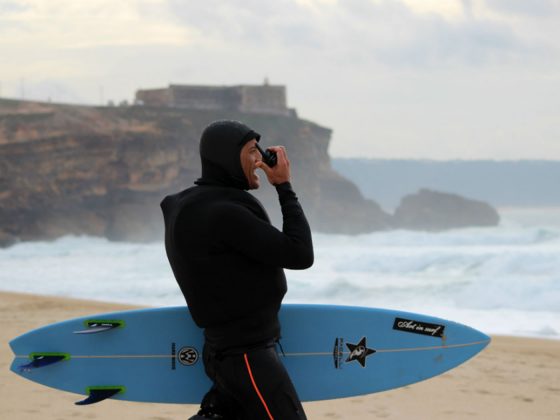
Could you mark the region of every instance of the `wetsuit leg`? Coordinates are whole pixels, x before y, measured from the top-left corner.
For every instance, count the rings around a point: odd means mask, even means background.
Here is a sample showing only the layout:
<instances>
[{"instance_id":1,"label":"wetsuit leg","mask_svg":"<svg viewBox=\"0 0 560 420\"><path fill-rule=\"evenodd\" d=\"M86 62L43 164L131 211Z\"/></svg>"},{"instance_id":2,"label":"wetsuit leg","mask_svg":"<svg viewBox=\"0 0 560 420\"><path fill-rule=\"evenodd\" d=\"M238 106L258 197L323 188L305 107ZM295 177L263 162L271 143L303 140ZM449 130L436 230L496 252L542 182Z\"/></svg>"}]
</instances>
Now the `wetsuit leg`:
<instances>
[{"instance_id":1,"label":"wetsuit leg","mask_svg":"<svg viewBox=\"0 0 560 420\"><path fill-rule=\"evenodd\" d=\"M225 395L214 385L213 385L202 400L200 409L197 415L189 419L190 420L206 419L225 420L236 420L237 416L233 414L238 411L235 407L236 405L235 401Z\"/></svg>"},{"instance_id":2,"label":"wetsuit leg","mask_svg":"<svg viewBox=\"0 0 560 420\"><path fill-rule=\"evenodd\" d=\"M231 413L229 418L236 418L246 420L306 420L305 414L294 387L277 353L275 346L273 344L240 353L236 352L232 354L219 355L207 350L205 359L207 372L214 383L218 394L225 397L226 404Z\"/></svg>"},{"instance_id":3,"label":"wetsuit leg","mask_svg":"<svg viewBox=\"0 0 560 420\"><path fill-rule=\"evenodd\" d=\"M240 409L235 399L225 390L223 386L218 385L219 381L218 375L216 369L220 367L221 354L219 355L206 344L203 350L203 359L206 375L213 381L213 385L204 397L201 403L201 407L198 415L204 418L227 420L242 420L238 416Z\"/></svg>"}]
</instances>

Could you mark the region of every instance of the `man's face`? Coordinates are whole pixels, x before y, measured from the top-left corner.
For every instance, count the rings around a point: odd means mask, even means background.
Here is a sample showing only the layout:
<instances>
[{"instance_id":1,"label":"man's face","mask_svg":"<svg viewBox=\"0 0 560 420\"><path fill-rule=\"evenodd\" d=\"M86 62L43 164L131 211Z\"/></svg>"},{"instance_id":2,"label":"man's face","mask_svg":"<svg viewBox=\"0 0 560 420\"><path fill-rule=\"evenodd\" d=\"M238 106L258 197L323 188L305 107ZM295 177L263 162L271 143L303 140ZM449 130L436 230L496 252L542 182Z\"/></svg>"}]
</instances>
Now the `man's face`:
<instances>
[{"instance_id":1,"label":"man's face","mask_svg":"<svg viewBox=\"0 0 560 420\"><path fill-rule=\"evenodd\" d=\"M249 189L258 189L260 185L259 177L256 173L257 166L256 168L255 164L259 161L261 161L262 157L260 153L256 147L257 142L255 138L246 143L241 150L240 156L241 164L244 174L248 182Z\"/></svg>"}]
</instances>

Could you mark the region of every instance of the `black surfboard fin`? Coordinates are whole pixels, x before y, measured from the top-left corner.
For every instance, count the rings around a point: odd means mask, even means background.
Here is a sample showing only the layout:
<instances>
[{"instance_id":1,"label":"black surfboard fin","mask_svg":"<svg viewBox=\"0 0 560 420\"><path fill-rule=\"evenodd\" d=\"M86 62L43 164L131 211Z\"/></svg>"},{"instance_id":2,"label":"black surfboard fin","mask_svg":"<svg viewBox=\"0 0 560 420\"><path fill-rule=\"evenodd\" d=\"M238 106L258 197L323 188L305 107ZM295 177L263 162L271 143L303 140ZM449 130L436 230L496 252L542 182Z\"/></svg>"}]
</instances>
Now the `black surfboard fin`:
<instances>
[{"instance_id":1,"label":"black surfboard fin","mask_svg":"<svg viewBox=\"0 0 560 420\"><path fill-rule=\"evenodd\" d=\"M125 326L124 325L124 321L116 320L89 320L83 323L87 329L76 331L74 331L74 334L93 334L108 331Z\"/></svg>"},{"instance_id":2,"label":"black surfboard fin","mask_svg":"<svg viewBox=\"0 0 560 420\"><path fill-rule=\"evenodd\" d=\"M48 366L61 361L70 359L70 355L66 353L31 353L29 356L31 360L30 362L24 365L19 366L20 371L29 371L43 367Z\"/></svg>"},{"instance_id":3,"label":"black surfboard fin","mask_svg":"<svg viewBox=\"0 0 560 420\"><path fill-rule=\"evenodd\" d=\"M77 405L88 405L100 402L107 399L112 397L117 394L125 392L125 387L121 386L104 386L102 387L91 387L87 388L88 397L81 401L74 403Z\"/></svg>"}]
</instances>

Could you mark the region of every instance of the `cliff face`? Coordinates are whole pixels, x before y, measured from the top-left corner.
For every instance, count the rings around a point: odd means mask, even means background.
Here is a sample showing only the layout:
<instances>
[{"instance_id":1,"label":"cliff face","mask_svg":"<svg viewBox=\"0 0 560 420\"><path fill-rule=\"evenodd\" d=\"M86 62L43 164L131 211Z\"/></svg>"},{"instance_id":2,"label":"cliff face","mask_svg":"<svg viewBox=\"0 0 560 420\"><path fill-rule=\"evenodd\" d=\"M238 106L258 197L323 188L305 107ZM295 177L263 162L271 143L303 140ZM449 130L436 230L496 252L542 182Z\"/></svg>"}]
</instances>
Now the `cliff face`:
<instances>
[{"instance_id":1,"label":"cliff face","mask_svg":"<svg viewBox=\"0 0 560 420\"><path fill-rule=\"evenodd\" d=\"M163 238L163 226L159 203L165 195L191 186L200 173L198 146L200 134L207 124L216 119L237 119L245 122L263 135L261 142L264 146L278 144L286 145L292 166L293 182L315 231L343 233L356 233L388 228L390 217L374 202L363 198L356 186L332 170L327 150L330 139L330 130L293 116L270 116L242 113L142 107L89 107L0 100L0 244L8 244L14 240L49 239L68 234L84 234L107 237L116 240L155 240ZM257 195L271 212L274 220L279 220L277 199L273 189L264 182Z\"/></svg>"}]
</instances>

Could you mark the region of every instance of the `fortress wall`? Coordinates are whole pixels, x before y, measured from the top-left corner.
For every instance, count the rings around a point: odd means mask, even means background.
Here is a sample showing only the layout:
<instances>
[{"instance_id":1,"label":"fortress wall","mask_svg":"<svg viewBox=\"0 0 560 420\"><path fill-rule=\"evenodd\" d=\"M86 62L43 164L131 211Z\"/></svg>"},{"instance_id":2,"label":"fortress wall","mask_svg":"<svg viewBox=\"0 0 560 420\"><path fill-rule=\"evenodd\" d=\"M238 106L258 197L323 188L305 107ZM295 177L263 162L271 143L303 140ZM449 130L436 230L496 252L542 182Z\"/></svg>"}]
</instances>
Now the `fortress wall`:
<instances>
[{"instance_id":1,"label":"fortress wall","mask_svg":"<svg viewBox=\"0 0 560 420\"><path fill-rule=\"evenodd\" d=\"M237 109L240 102L240 94L233 89L228 87L199 86L171 85L169 88L172 100L170 106L182 108L205 110L220 110Z\"/></svg>"},{"instance_id":2,"label":"fortress wall","mask_svg":"<svg viewBox=\"0 0 560 420\"><path fill-rule=\"evenodd\" d=\"M238 86L241 93L241 101L239 110L243 112L250 112L271 114L280 115L288 115L288 110L286 104L286 90L284 86L275 86L266 85L262 86Z\"/></svg>"},{"instance_id":3,"label":"fortress wall","mask_svg":"<svg viewBox=\"0 0 560 420\"><path fill-rule=\"evenodd\" d=\"M141 103L146 105L155 106L168 106L171 102L171 91L167 88L160 89L153 89L137 90L135 97L137 103Z\"/></svg>"},{"instance_id":4,"label":"fortress wall","mask_svg":"<svg viewBox=\"0 0 560 420\"><path fill-rule=\"evenodd\" d=\"M261 85L255 86L242 85L238 86L218 86L171 85L167 88L161 89L139 90L136 94L136 101L148 106L165 107L172 107L199 110L234 110L242 112L290 116L294 112L286 107L286 88L282 86Z\"/></svg>"}]
</instances>

